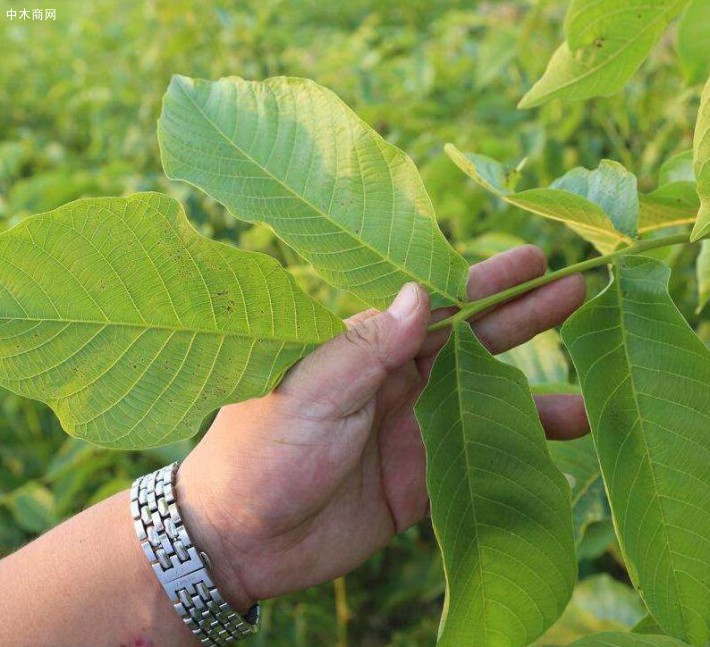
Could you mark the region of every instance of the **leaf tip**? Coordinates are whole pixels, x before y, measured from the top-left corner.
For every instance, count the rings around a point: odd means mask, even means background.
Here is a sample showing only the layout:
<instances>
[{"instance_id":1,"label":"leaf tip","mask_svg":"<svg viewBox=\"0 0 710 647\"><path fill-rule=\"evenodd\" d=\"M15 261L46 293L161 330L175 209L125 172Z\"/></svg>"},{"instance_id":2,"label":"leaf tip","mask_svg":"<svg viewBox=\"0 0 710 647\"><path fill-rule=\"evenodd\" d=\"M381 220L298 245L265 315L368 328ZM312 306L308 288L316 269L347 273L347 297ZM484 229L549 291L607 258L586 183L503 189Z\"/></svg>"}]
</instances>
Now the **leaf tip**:
<instances>
[{"instance_id":1,"label":"leaf tip","mask_svg":"<svg viewBox=\"0 0 710 647\"><path fill-rule=\"evenodd\" d=\"M517 105L517 109L522 110L527 110L538 106L540 102L533 93L534 87L524 95L520 100Z\"/></svg>"},{"instance_id":2,"label":"leaf tip","mask_svg":"<svg viewBox=\"0 0 710 647\"><path fill-rule=\"evenodd\" d=\"M171 77L170 85L181 86L190 86L194 84L194 79L185 75L179 74L173 74Z\"/></svg>"},{"instance_id":3,"label":"leaf tip","mask_svg":"<svg viewBox=\"0 0 710 647\"><path fill-rule=\"evenodd\" d=\"M698 221L692 231L690 238L690 242L697 242L705 237L710 231L710 222L704 222Z\"/></svg>"}]
</instances>

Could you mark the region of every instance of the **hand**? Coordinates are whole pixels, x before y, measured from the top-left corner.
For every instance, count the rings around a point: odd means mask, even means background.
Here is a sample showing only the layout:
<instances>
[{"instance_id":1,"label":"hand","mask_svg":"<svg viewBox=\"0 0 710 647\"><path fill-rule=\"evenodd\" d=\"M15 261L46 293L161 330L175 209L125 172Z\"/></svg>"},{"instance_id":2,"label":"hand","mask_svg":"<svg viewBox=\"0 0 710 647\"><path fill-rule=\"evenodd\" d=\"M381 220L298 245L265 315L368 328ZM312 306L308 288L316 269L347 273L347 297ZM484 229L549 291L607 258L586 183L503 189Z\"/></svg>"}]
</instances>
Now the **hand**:
<instances>
[{"instance_id":1,"label":"hand","mask_svg":"<svg viewBox=\"0 0 710 647\"><path fill-rule=\"evenodd\" d=\"M180 468L178 483L181 506L195 540L212 558L217 582L237 608L245 611L255 600L278 596L333 579L357 567L399 533L428 515L428 499L425 487L425 454L413 408L448 331L426 334L431 315L427 296L416 284L408 284L385 313L371 310L350 319L347 332L327 343L294 367L277 389L268 396L223 408L209 432ZM477 317L471 324L478 337L493 353L502 352L563 321L584 299L584 280L578 275L546 286ZM535 247L525 245L470 268L469 298L478 299L545 273L545 256ZM536 401L548 437L569 438L585 434L588 428L580 396L546 396ZM432 317L439 320L451 313L439 311Z\"/></svg>"}]
</instances>

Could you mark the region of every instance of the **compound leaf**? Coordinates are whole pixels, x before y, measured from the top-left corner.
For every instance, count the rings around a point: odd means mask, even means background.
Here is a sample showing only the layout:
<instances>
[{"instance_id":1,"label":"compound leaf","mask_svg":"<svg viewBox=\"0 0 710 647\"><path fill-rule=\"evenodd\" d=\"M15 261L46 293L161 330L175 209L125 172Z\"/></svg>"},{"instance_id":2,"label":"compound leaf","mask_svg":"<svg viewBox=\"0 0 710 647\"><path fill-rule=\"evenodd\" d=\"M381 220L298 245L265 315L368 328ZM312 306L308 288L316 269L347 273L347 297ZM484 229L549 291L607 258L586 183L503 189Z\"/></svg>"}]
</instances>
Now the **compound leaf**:
<instances>
[{"instance_id":1,"label":"compound leaf","mask_svg":"<svg viewBox=\"0 0 710 647\"><path fill-rule=\"evenodd\" d=\"M575 169L558 180L549 188L527 190L515 193L507 186L509 175L500 163L483 155L463 153L451 144L447 144L445 150L454 163L479 185L512 205L544 217L565 223L572 230L595 245L600 252L607 253L613 250L622 242L630 242L630 236L634 235L639 208L636 187L636 178L618 163L604 160L597 170Z\"/></svg>"},{"instance_id":2,"label":"compound leaf","mask_svg":"<svg viewBox=\"0 0 710 647\"><path fill-rule=\"evenodd\" d=\"M557 98L580 100L598 96L609 96L619 92L641 65L671 20L681 12L689 0L656 0L653 4L643 0L572 0L565 21L566 42L554 53L543 76L521 100L519 107L525 109L541 105Z\"/></svg>"},{"instance_id":3,"label":"compound leaf","mask_svg":"<svg viewBox=\"0 0 710 647\"><path fill-rule=\"evenodd\" d=\"M459 324L437 359L428 384L415 408L428 452L427 480L434 527L443 554L447 585L446 602L440 633L440 645L460 647L467 645L521 647L530 643L559 617L571 595L576 572L570 505L570 486L550 459L541 425L527 384L520 371L493 358L478 342L467 324Z\"/></svg>"},{"instance_id":4,"label":"compound leaf","mask_svg":"<svg viewBox=\"0 0 710 647\"><path fill-rule=\"evenodd\" d=\"M265 394L275 386L283 372L315 345L329 339L343 328L342 322L296 287L294 280L269 256L239 250L201 237L189 224L180 205L169 197L147 192L126 198L85 199L28 219L0 236L0 385L21 395L46 402L55 410L68 433L104 446L132 449L171 442L197 433L203 417L221 405Z\"/></svg>"},{"instance_id":5,"label":"compound leaf","mask_svg":"<svg viewBox=\"0 0 710 647\"><path fill-rule=\"evenodd\" d=\"M622 551L631 577L655 619L666 633L693 644L704 645L710 637L710 562L706 559L710 546L710 500L706 495L710 485L710 399L707 386L710 382L710 353L679 313L668 293L669 269L658 261L644 257L627 257L616 264L613 281L604 292L581 308L563 328L562 334L577 369Z\"/></svg>"},{"instance_id":6,"label":"compound leaf","mask_svg":"<svg viewBox=\"0 0 710 647\"><path fill-rule=\"evenodd\" d=\"M694 169L697 180L697 189L701 202L700 210L697 216L697 220L690 239L695 241L710 233L710 79L703 90L696 126L693 151L694 159Z\"/></svg>"},{"instance_id":7,"label":"compound leaf","mask_svg":"<svg viewBox=\"0 0 710 647\"><path fill-rule=\"evenodd\" d=\"M633 633L613 632L603 632L589 636L580 639L571 644L570 647L687 647L684 643L671 637L659 635L641 635Z\"/></svg>"},{"instance_id":8,"label":"compound leaf","mask_svg":"<svg viewBox=\"0 0 710 647\"><path fill-rule=\"evenodd\" d=\"M256 83L233 77L211 82L175 76L165 96L158 130L164 168L169 177L189 181L225 205L239 219L267 224L334 286L345 288L376 307L386 307L405 282L417 281L429 290L434 306L455 304L466 300L467 264L448 243L436 224L433 208L416 167L405 153L388 143L360 119L333 93L309 80L279 77Z\"/></svg>"}]
</instances>

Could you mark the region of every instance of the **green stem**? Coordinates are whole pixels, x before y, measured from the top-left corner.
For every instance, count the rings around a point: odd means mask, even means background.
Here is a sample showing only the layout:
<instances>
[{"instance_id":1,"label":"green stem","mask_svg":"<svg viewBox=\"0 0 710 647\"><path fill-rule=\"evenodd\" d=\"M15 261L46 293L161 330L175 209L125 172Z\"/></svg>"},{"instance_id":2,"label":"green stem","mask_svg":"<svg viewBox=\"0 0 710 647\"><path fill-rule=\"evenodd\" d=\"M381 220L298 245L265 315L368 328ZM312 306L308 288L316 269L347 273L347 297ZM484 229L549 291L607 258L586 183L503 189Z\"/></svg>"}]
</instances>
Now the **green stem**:
<instances>
[{"instance_id":1,"label":"green stem","mask_svg":"<svg viewBox=\"0 0 710 647\"><path fill-rule=\"evenodd\" d=\"M654 249L679 244L686 244L690 242L687 234L679 234L659 238L641 241L612 253L575 264L554 272L545 275L484 298L471 302L465 306L456 314L430 326L428 331L435 331L443 329L465 320L491 307L512 299L544 285L548 284L568 276L580 273L609 264L617 258L630 254L635 254Z\"/></svg>"}]
</instances>

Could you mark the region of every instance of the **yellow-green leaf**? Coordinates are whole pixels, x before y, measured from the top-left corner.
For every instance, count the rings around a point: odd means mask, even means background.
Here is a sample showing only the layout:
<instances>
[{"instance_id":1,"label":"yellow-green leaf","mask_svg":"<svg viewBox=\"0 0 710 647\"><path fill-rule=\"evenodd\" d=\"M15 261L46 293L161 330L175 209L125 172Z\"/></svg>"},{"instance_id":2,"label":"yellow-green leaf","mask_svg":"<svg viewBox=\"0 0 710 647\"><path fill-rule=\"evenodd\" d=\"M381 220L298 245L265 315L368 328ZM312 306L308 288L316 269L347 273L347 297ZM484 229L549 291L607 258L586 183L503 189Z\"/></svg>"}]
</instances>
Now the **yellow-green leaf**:
<instances>
[{"instance_id":1,"label":"yellow-green leaf","mask_svg":"<svg viewBox=\"0 0 710 647\"><path fill-rule=\"evenodd\" d=\"M85 199L28 219L0 236L0 385L21 395L49 403L69 433L103 446L139 448L167 443L196 434L203 418L221 405L263 395L275 386L285 370L315 346L343 330L342 322L299 289L290 275L272 258L204 239L190 226L180 205L166 196L150 193L125 198Z\"/></svg>"},{"instance_id":2,"label":"yellow-green leaf","mask_svg":"<svg viewBox=\"0 0 710 647\"><path fill-rule=\"evenodd\" d=\"M505 185L509 174L500 163L483 155L462 152L451 144L447 144L445 150L454 163L479 185L512 205L544 217L561 222L581 236L595 245L600 252L605 253L612 251L622 243L629 243L635 233L639 207L636 185L636 178L618 163L604 160L596 170L576 169L559 179L548 188L527 190L515 193Z\"/></svg>"},{"instance_id":3,"label":"yellow-green leaf","mask_svg":"<svg viewBox=\"0 0 710 647\"><path fill-rule=\"evenodd\" d=\"M521 100L519 107L524 109L541 105L557 98L580 100L598 96L609 96L619 92L641 65L671 20L677 16L690 0L655 0L652 4L644 0L572 0L565 21L566 40L553 55L543 76Z\"/></svg>"},{"instance_id":4,"label":"yellow-green leaf","mask_svg":"<svg viewBox=\"0 0 710 647\"><path fill-rule=\"evenodd\" d=\"M710 79L704 89L701 99L701 103L696 124L693 152L694 156L694 169L697 180L697 189L701 202L700 210L697 216L697 220L691 236L691 240L698 240L710 233Z\"/></svg>"},{"instance_id":5,"label":"yellow-green leaf","mask_svg":"<svg viewBox=\"0 0 710 647\"><path fill-rule=\"evenodd\" d=\"M233 77L211 82L175 76L166 94L158 129L164 167L168 177L188 181L227 206L233 215L247 221L267 224L334 286L345 288L376 307L386 307L405 282L417 281L429 290L434 306L452 305L466 300L467 262L454 251L438 228L430 198L410 157L386 141L352 112L335 94L309 80L279 77L256 83Z\"/></svg>"}]
</instances>

